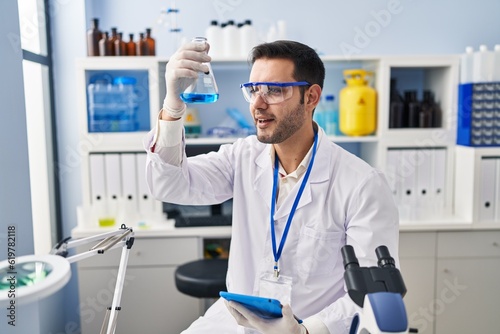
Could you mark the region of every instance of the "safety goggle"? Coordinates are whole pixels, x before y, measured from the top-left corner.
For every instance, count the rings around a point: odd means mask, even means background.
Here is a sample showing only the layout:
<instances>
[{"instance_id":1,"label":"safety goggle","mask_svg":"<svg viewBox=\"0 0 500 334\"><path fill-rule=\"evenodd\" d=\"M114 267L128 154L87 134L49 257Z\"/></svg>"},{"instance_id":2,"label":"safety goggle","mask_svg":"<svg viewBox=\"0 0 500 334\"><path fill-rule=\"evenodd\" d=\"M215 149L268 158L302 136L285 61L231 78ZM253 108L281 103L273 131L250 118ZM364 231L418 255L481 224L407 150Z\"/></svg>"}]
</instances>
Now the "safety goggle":
<instances>
[{"instance_id":1,"label":"safety goggle","mask_svg":"<svg viewBox=\"0 0 500 334\"><path fill-rule=\"evenodd\" d=\"M243 93L245 100L250 103L253 104L259 95L263 99L266 104L277 104L282 102L291 98L293 94L293 87L298 86L306 86L311 84L305 81L298 82L252 82L241 84L240 87Z\"/></svg>"}]
</instances>

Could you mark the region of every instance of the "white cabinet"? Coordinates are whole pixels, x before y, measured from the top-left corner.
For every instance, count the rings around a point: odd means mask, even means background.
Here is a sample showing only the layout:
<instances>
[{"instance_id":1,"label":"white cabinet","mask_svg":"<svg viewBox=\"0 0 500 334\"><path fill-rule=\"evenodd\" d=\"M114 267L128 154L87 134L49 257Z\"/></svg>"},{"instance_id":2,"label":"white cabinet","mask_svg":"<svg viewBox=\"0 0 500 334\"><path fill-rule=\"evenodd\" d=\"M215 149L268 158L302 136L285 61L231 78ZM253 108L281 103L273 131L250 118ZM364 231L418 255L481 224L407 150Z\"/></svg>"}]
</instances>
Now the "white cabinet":
<instances>
[{"instance_id":1,"label":"white cabinet","mask_svg":"<svg viewBox=\"0 0 500 334\"><path fill-rule=\"evenodd\" d=\"M500 313L500 289L497 288L500 281L500 231L482 231L480 232L454 232L440 233L438 237L438 253L436 287L436 296L431 305L432 311L436 316L436 333L445 334L494 333L498 333L498 317Z\"/></svg>"},{"instance_id":2,"label":"white cabinet","mask_svg":"<svg viewBox=\"0 0 500 334\"><path fill-rule=\"evenodd\" d=\"M404 232L400 234L400 248L399 252L400 264L400 269L407 289L407 293L404 298L410 328L417 328L419 333L424 334L433 334L434 318L429 309L434 299L435 283L436 251L436 232Z\"/></svg>"},{"instance_id":3,"label":"white cabinet","mask_svg":"<svg viewBox=\"0 0 500 334\"><path fill-rule=\"evenodd\" d=\"M200 316L201 305L200 300L180 293L175 287L174 274L177 265L200 258L201 254L199 239L195 237L164 237L158 238L136 237L134 245L130 251L123 291L117 323L117 333L140 333L177 334L188 327L192 322ZM78 271L80 310L82 334L92 334L99 333L107 307L111 306L120 259L121 250L112 250L78 262Z\"/></svg>"}]
</instances>

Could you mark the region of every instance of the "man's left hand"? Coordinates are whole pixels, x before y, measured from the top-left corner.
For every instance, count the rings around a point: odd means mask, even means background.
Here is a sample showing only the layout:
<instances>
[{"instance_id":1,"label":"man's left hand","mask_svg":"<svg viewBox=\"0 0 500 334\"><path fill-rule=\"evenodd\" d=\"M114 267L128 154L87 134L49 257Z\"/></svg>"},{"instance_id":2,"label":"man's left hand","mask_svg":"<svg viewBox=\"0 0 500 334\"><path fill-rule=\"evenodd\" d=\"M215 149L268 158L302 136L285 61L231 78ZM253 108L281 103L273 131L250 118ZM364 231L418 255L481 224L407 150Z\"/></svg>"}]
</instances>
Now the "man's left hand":
<instances>
[{"instance_id":1,"label":"man's left hand","mask_svg":"<svg viewBox=\"0 0 500 334\"><path fill-rule=\"evenodd\" d=\"M294 334L306 334L307 332L306 328L302 325L300 325L294 316L291 307L288 305L284 305L282 309L283 317L272 319L266 319L261 317L249 310L239 303L231 301L225 301L226 305L228 309L239 325L249 328L252 328L257 330L264 334L281 334L285 333Z\"/></svg>"}]
</instances>

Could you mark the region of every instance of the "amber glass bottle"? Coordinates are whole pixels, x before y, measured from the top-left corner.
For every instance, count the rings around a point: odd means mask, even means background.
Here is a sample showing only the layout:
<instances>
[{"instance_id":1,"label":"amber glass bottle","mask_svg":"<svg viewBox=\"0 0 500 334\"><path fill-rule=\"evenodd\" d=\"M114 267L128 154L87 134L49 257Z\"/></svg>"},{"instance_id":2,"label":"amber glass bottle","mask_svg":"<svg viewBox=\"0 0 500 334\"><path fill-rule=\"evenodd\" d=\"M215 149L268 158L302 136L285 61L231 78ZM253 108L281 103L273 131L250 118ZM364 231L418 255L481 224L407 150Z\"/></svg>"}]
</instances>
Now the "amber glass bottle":
<instances>
[{"instance_id":1,"label":"amber glass bottle","mask_svg":"<svg viewBox=\"0 0 500 334\"><path fill-rule=\"evenodd\" d=\"M137 45L137 52L139 56L143 56L147 55L146 52L146 45L144 37L144 33L139 33L139 39Z\"/></svg>"},{"instance_id":2,"label":"amber glass bottle","mask_svg":"<svg viewBox=\"0 0 500 334\"><path fill-rule=\"evenodd\" d=\"M146 45L146 55L150 56L154 56L155 54L155 41L151 36L151 28L147 28L146 31L146 35L144 39L145 39Z\"/></svg>"},{"instance_id":3,"label":"amber glass bottle","mask_svg":"<svg viewBox=\"0 0 500 334\"><path fill-rule=\"evenodd\" d=\"M108 37L111 45L112 51L110 55L114 56L116 54L115 43L115 42L118 38L117 28L116 27L112 27L111 30L111 36Z\"/></svg>"},{"instance_id":4,"label":"amber glass bottle","mask_svg":"<svg viewBox=\"0 0 500 334\"><path fill-rule=\"evenodd\" d=\"M99 41L99 55L102 56L109 56L113 55L112 50L113 52L112 45L110 42L109 37L108 31L101 34L103 35Z\"/></svg>"},{"instance_id":5,"label":"amber glass bottle","mask_svg":"<svg viewBox=\"0 0 500 334\"><path fill-rule=\"evenodd\" d=\"M126 54L126 44L123 40L123 32L122 34L121 32L117 34L117 38L114 42L115 55L118 56L125 56Z\"/></svg>"},{"instance_id":6,"label":"amber glass bottle","mask_svg":"<svg viewBox=\"0 0 500 334\"><path fill-rule=\"evenodd\" d=\"M99 19L95 18L91 20L91 27L87 32L87 46L88 56L99 56L99 42L102 36L102 32L99 30L98 25L98 20Z\"/></svg>"},{"instance_id":7,"label":"amber glass bottle","mask_svg":"<svg viewBox=\"0 0 500 334\"><path fill-rule=\"evenodd\" d=\"M137 53L137 46L135 42L133 40L133 34L129 34L130 39L129 42L126 43L127 55L130 56L135 56Z\"/></svg>"}]
</instances>

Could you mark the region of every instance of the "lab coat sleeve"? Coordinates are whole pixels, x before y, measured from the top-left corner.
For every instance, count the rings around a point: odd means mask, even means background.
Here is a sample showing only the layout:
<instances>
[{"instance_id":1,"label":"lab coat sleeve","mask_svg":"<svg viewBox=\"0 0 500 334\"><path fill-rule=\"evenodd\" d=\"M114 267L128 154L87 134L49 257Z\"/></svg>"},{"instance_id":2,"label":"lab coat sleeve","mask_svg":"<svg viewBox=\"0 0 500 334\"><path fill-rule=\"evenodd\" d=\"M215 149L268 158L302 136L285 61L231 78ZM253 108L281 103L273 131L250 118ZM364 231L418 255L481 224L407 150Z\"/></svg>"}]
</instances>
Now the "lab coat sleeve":
<instances>
[{"instance_id":1,"label":"lab coat sleeve","mask_svg":"<svg viewBox=\"0 0 500 334\"><path fill-rule=\"evenodd\" d=\"M186 158L184 134L182 130L182 141L180 147L174 146L170 147L165 144L155 147L155 135L152 130L144 139L143 144L148 156L146 167L146 178L149 190L154 197L161 201L177 204L194 205L208 205L220 203L232 197L233 189L233 167L234 158L232 145L223 145L219 151ZM183 156L180 160L178 155Z\"/></svg>"},{"instance_id":2,"label":"lab coat sleeve","mask_svg":"<svg viewBox=\"0 0 500 334\"><path fill-rule=\"evenodd\" d=\"M380 172L373 170L357 188L348 204L345 226L346 234L346 244L352 245L361 266L377 266L377 261L375 249L382 245L387 246L391 255L399 266L398 252L399 232L399 221L398 212L389 187L385 178ZM353 317L360 309L347 294L304 322L307 326L308 322L315 323L319 319L325 324L330 333L348 333ZM310 334L316 334L312 329Z\"/></svg>"}]
</instances>

